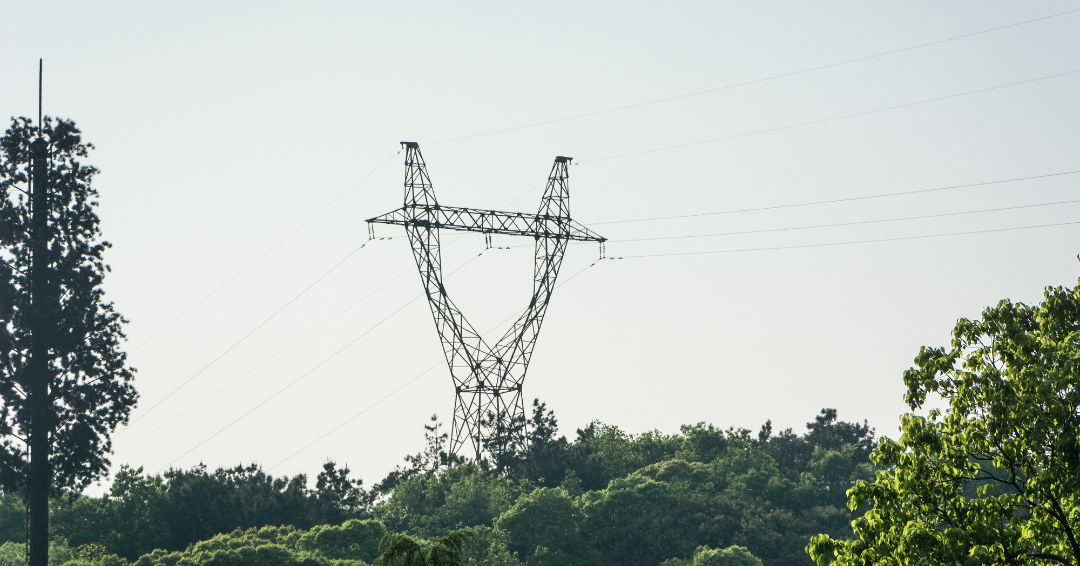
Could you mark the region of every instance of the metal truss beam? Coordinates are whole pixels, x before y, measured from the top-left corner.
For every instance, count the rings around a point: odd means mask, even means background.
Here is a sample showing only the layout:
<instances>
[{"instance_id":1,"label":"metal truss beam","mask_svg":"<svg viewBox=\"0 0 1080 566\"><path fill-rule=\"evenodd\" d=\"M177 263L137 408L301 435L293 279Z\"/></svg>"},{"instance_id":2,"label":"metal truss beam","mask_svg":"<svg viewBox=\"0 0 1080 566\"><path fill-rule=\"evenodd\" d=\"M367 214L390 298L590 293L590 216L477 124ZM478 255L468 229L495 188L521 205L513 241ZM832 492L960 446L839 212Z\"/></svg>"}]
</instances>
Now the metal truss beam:
<instances>
[{"instance_id":1,"label":"metal truss beam","mask_svg":"<svg viewBox=\"0 0 1080 566\"><path fill-rule=\"evenodd\" d=\"M451 433L451 453L458 454L467 446L477 460L492 448L511 449L523 445L525 415L522 386L540 328L554 289L556 279L569 241L596 241L602 246L607 240L569 218L569 157L556 157L538 211L534 214L439 205L418 144L414 142L401 142L406 151L405 199L402 208L367 220L370 233L376 223L405 226L454 385L456 398ZM527 307L496 343L490 345L469 322L447 294L442 273L440 229L532 237L535 243L533 292Z\"/></svg>"},{"instance_id":2,"label":"metal truss beam","mask_svg":"<svg viewBox=\"0 0 1080 566\"><path fill-rule=\"evenodd\" d=\"M404 226L414 223L424 226L451 230L522 236L562 237L570 240L604 242L605 239L578 223L567 218L544 218L535 214L436 205L431 207L406 206L366 221L370 223L379 223ZM569 222L568 230L563 230L558 222ZM554 222L555 231L550 231Z\"/></svg>"}]
</instances>

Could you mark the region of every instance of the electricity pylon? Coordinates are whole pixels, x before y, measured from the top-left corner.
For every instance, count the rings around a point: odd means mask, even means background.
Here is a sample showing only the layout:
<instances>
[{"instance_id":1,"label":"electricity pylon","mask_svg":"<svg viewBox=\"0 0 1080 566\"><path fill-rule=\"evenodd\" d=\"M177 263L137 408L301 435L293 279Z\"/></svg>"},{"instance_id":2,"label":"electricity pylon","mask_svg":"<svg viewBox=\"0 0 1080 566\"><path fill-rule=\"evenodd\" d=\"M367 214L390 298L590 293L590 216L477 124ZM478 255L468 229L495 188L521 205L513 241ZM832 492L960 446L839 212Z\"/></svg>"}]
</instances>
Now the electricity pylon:
<instances>
[{"instance_id":1,"label":"electricity pylon","mask_svg":"<svg viewBox=\"0 0 1080 566\"><path fill-rule=\"evenodd\" d=\"M476 460L493 445L508 448L522 445L524 439L525 410L522 395L522 384L568 243L572 240L598 242L602 252L605 239L570 218L568 174L569 157L556 157L538 210L535 214L446 206L438 204L418 142L401 142L406 154L405 196L403 207L367 220L371 236L376 223L404 226L413 252L453 381L456 395L451 434L450 452L457 455L468 442ZM530 236L535 240L533 294L526 309L494 345L489 345L448 296L442 274L440 229L483 233L490 243L491 234Z\"/></svg>"}]
</instances>

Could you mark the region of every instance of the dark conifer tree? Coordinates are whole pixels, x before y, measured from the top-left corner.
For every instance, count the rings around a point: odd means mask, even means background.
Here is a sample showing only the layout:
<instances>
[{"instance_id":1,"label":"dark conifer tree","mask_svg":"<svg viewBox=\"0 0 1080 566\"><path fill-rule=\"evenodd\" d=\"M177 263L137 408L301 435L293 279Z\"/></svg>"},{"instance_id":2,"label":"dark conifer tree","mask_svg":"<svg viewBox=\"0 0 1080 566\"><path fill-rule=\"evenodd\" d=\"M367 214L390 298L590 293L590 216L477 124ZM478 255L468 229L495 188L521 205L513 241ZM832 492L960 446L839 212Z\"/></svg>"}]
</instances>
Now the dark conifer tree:
<instances>
[{"instance_id":1,"label":"dark conifer tree","mask_svg":"<svg viewBox=\"0 0 1080 566\"><path fill-rule=\"evenodd\" d=\"M73 121L47 118L38 126L28 118L16 118L0 140L0 401L0 427L5 490L17 489L26 492L30 513L30 565L46 564L48 548L48 497L62 490L80 490L108 470L112 431L126 420L138 397L131 383L134 373L122 348L124 319L105 298L101 283L108 269L102 255L110 245L102 239L97 214L97 191L90 185L98 170L83 162L92 146L85 142Z\"/></svg>"}]
</instances>

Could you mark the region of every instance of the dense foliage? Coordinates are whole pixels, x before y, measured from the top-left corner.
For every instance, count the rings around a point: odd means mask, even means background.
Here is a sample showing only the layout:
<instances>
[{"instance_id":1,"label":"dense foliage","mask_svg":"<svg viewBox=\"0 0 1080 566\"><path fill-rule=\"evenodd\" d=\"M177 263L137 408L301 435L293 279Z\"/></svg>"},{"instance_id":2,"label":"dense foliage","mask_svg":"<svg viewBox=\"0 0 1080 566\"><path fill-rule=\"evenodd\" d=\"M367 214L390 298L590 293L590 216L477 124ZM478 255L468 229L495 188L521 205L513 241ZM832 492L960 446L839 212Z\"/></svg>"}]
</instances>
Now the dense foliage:
<instances>
[{"instance_id":1,"label":"dense foliage","mask_svg":"<svg viewBox=\"0 0 1080 566\"><path fill-rule=\"evenodd\" d=\"M1080 286L1072 288L1047 288L1042 304L1031 306L1005 301L985 310L979 320L962 319L956 324L950 347L923 348L904 377L908 390L906 399L913 412L902 417L902 434L897 441L883 440L872 456L881 469L874 481L858 484L851 492L851 504L868 509L854 524L856 538L846 541L823 535L814 538L809 550L819 563L858 564L950 563L1080 564L1080 373Z\"/></svg>"},{"instance_id":2,"label":"dense foliage","mask_svg":"<svg viewBox=\"0 0 1080 566\"><path fill-rule=\"evenodd\" d=\"M27 475L27 449L24 443L13 441L32 437L34 400L31 394L34 384L47 383L48 394L40 423L49 453L49 476L43 485L56 490L81 489L108 470L112 430L126 420L138 396L132 384L134 373L122 349L124 320L105 297L102 285L108 268L102 256L110 244L102 239L96 210L98 193L91 184L98 170L84 162L91 148L72 121L47 117L38 129L29 118L15 118L0 139L0 484L5 490L26 489L23 480ZM40 187L49 217L43 234L48 241L38 267L46 274L35 292L32 280L30 177L32 144L36 139L47 148L46 188ZM36 347L42 365L35 370L31 354Z\"/></svg>"},{"instance_id":3,"label":"dense foliage","mask_svg":"<svg viewBox=\"0 0 1080 566\"><path fill-rule=\"evenodd\" d=\"M526 448L520 453L496 455L480 465L456 461L442 452L446 439L436 422L426 428L426 448L369 490L350 476L349 471L328 462L310 489L306 477L272 477L255 465L210 471L203 466L151 476L136 468L122 468L103 497L71 496L54 501L53 529L58 560L83 560L72 564L202 565L259 564L351 566L376 563L379 543L386 534L429 550L448 534L463 533L463 563L476 566L635 565L791 564L810 563L803 550L811 534L850 535L844 491L873 472L866 460L875 442L867 425L841 421L834 410L823 410L800 435L790 430L774 432L769 422L757 433L702 424L684 426L678 434L632 434L597 421L579 430L572 441L556 435L556 418L543 404L535 403ZM0 565L21 539L19 500L7 497L0 506L0 530L11 542L0 548Z\"/></svg>"}]
</instances>

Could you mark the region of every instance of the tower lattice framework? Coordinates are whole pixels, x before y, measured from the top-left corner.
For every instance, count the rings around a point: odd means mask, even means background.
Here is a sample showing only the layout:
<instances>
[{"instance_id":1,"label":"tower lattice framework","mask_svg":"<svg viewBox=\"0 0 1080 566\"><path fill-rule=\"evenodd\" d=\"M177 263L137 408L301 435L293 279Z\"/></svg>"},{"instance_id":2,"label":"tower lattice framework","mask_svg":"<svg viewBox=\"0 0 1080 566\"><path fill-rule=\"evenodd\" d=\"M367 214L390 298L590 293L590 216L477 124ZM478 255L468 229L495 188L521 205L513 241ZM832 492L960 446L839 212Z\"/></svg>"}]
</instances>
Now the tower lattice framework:
<instances>
[{"instance_id":1,"label":"tower lattice framework","mask_svg":"<svg viewBox=\"0 0 1080 566\"><path fill-rule=\"evenodd\" d=\"M599 242L602 251L605 239L571 219L569 211L569 157L555 157L538 211L534 214L458 207L443 206L438 203L418 142L401 142L406 152L405 199L401 208L367 220L370 232L376 223L404 225L426 294L453 382L456 396L451 431L450 453L459 454L467 444L476 458L494 446L505 448L523 443L525 415L522 385L569 240ZM535 240L533 293L527 307L496 343L490 345L466 318L448 295L443 279L440 234L441 229L484 233L489 242L492 234L530 236Z\"/></svg>"}]
</instances>

